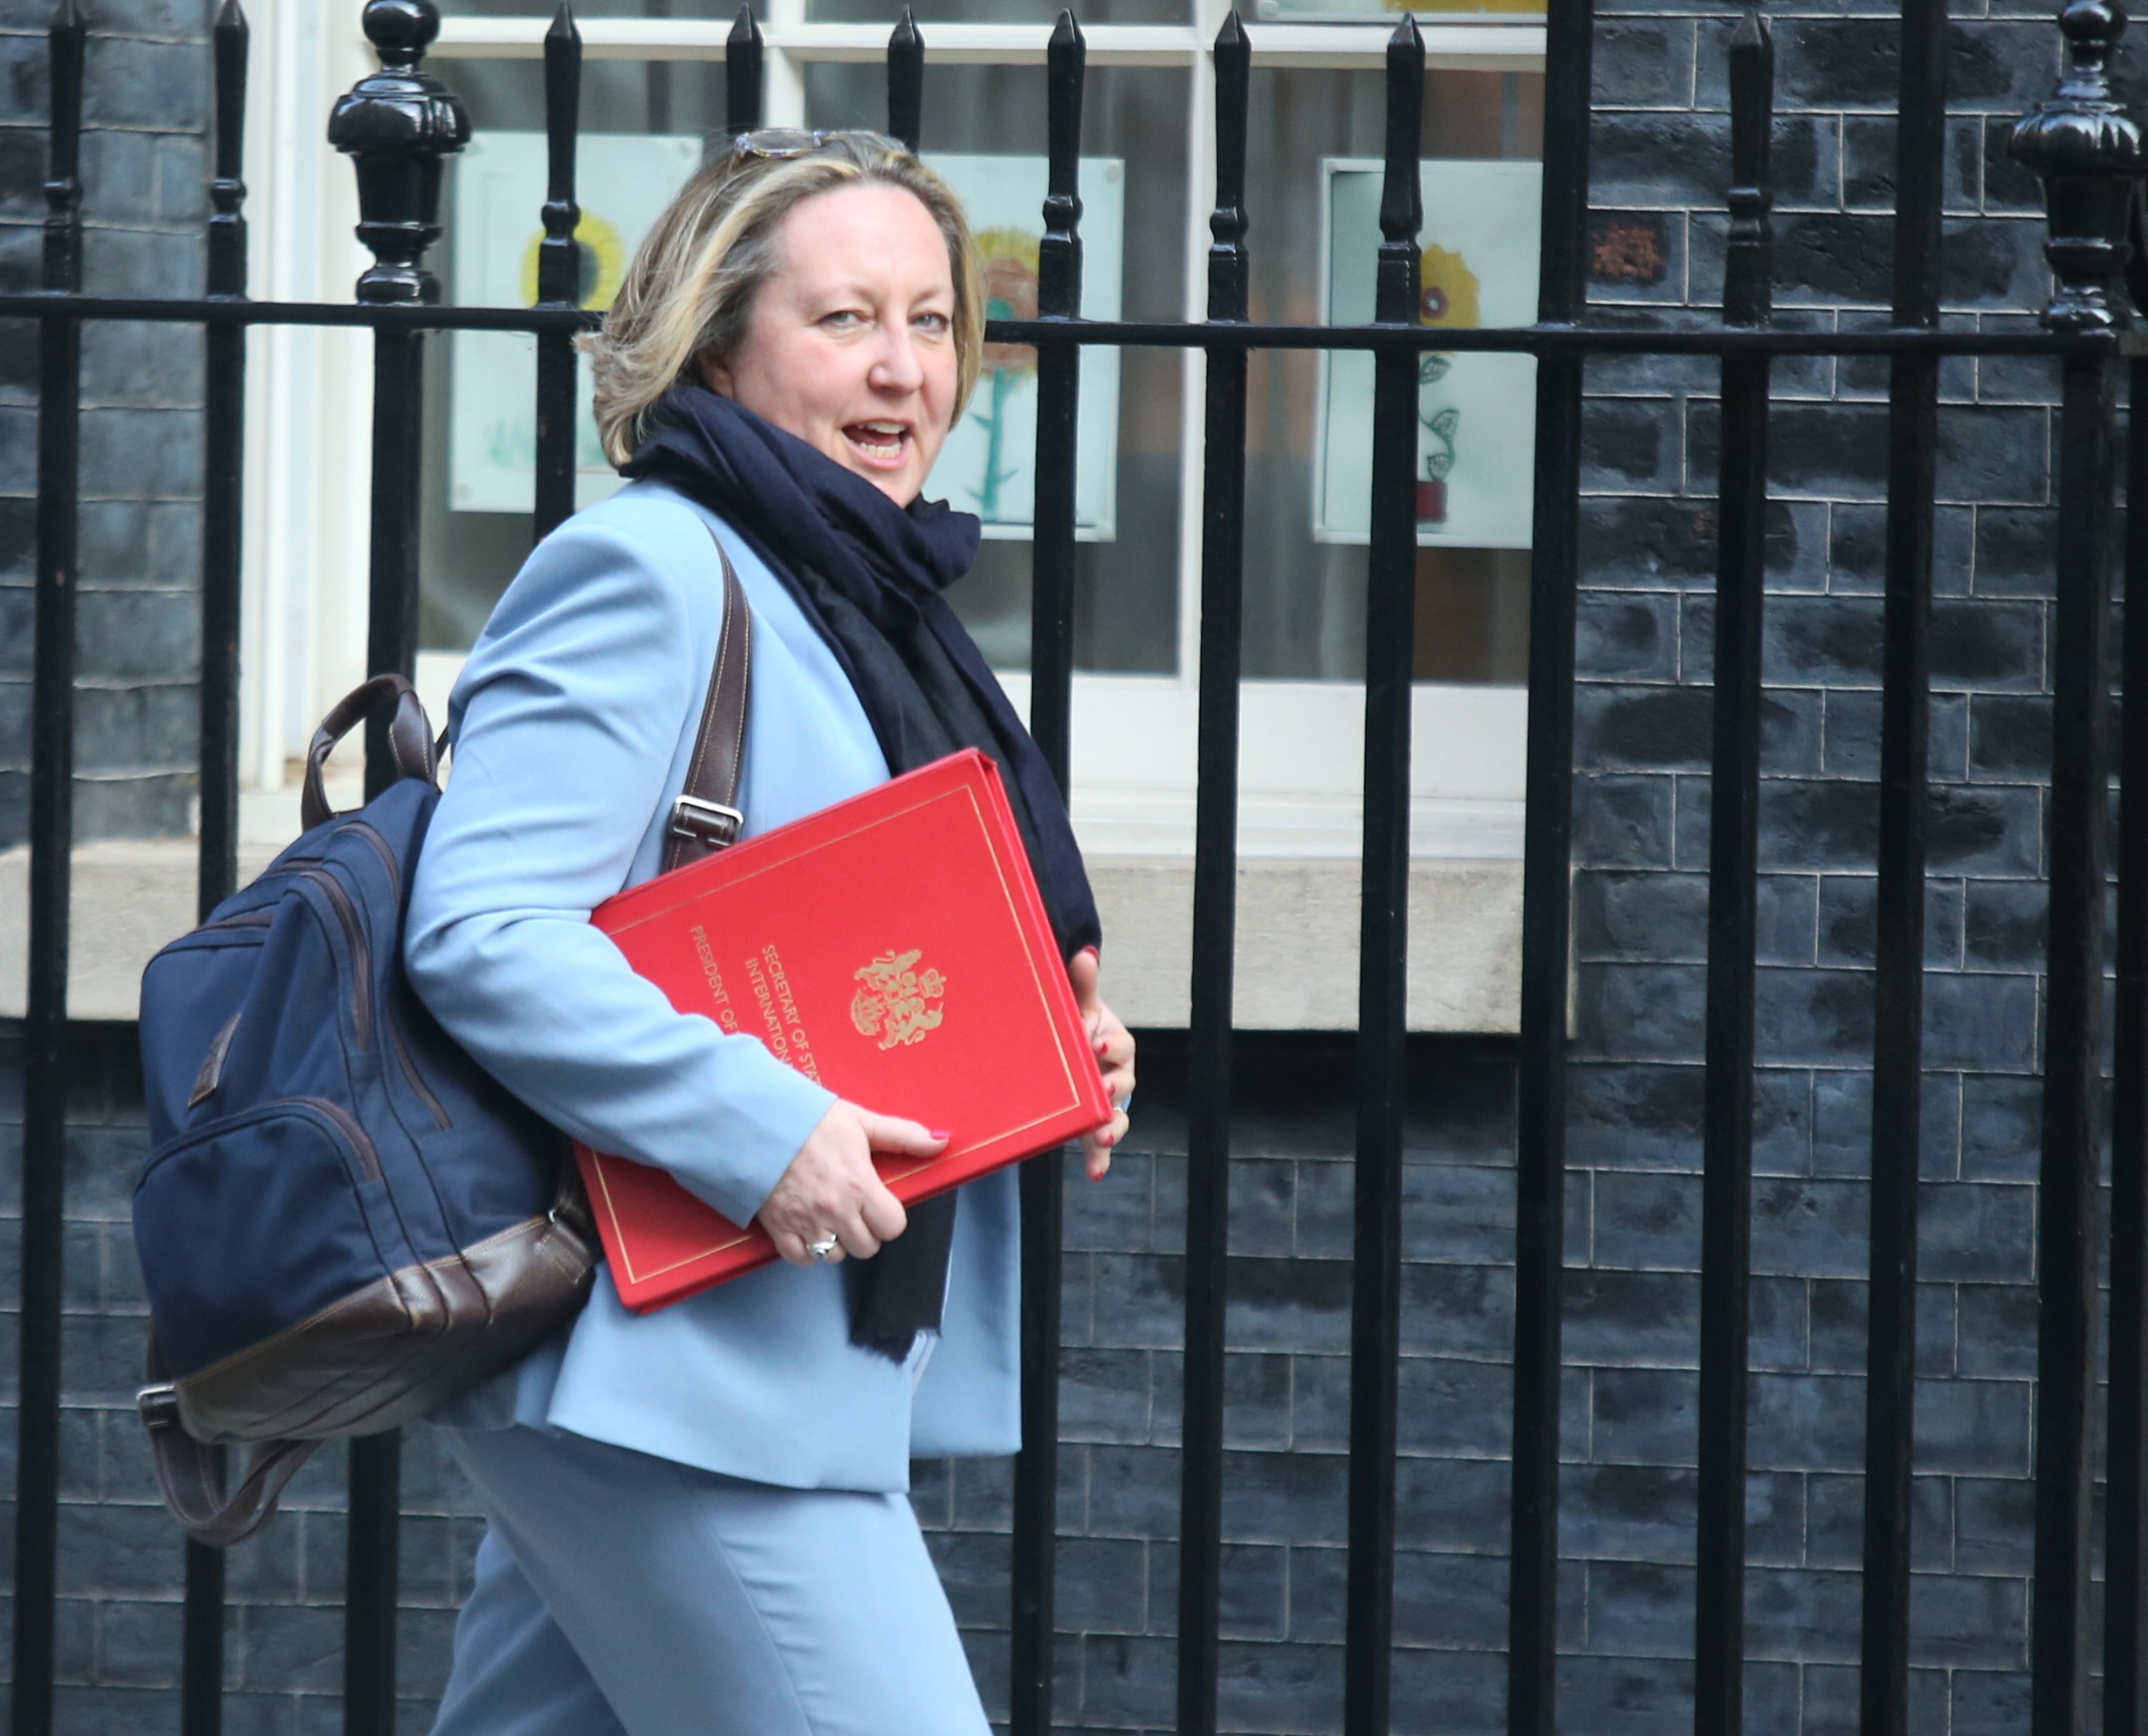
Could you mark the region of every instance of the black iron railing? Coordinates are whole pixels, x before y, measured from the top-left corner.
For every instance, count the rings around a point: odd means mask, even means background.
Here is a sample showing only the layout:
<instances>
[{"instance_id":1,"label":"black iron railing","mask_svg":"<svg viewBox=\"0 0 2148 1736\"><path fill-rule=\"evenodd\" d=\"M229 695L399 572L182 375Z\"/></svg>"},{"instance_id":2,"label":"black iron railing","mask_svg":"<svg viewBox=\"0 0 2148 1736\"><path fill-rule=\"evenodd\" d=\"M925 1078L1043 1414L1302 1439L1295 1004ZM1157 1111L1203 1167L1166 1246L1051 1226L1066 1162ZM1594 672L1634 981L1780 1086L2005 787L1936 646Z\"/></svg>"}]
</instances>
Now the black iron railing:
<instances>
[{"instance_id":1,"label":"black iron railing","mask_svg":"<svg viewBox=\"0 0 2148 1736\"><path fill-rule=\"evenodd\" d=\"M1046 208L1036 319L993 323L992 340L1035 345L1039 355L1032 728L1063 784L1067 776L1073 655L1076 432L1082 345L1162 346L1207 353L1191 1020L1178 1728L1203 1736L1217 1726L1237 734L1247 353L1257 349L1368 349L1374 355L1345 1728L1364 1736L1388 1727L1395 1492L1418 373L1421 351L1507 351L1538 359L1520 1051L1508 1723L1515 1736L1552 1736L1557 1607L1560 1321L1576 571L1583 365L1591 355L1713 355L1723 369L1704 1178L1696 1728L1710 1736L1739 1728L1763 523L1771 362L1779 356L1885 356L1890 361L1861 1726L1871 1736L1905 1729L1926 768L1937 374L1945 355L2042 355L2063 369L2032 1653L2035 1736L2075 1736L2085 1727L2089 1632L2106 793L2118 384L2148 406L2148 349L2123 279L2141 201L2140 136L2110 100L2105 64L2125 18L2110 0L2070 0L2061 18L2072 64L2055 96L2016 129L2015 150L2048 186L2055 275L2043 331L1943 329L1938 318L1947 18L1944 0L1907 0L1901 27L1893 324L1860 333L1783 332L1769 325L1771 47L1756 17L1731 46L1734 183L1722 319L1719 324L1639 327L1593 314L1585 302L1591 0L1549 0L1539 319L1530 327L1460 331L1418 324L1420 113L1425 52L1413 21L1389 48L1376 319L1354 329L1247 322L1247 93L1254 49L1234 14L1216 43L1217 182L1206 322L1082 319L1078 153L1084 39L1071 13L1050 33ZM376 0L364 8L384 66L337 105L331 137L354 159L374 263L349 305L247 299L240 177L247 37L237 0L224 0L214 30L214 173L204 299L169 301L82 295L78 178L85 23L63 0L51 30L50 173L42 291L0 297L0 316L34 321L39 336L33 726L13 1729L43 1736L53 1725L80 331L88 320L200 327L208 359L203 580L200 905L220 899L236 875L236 725L244 364L248 328L357 325L375 334L369 667L412 670L418 584L417 497L426 334L488 329L534 334L539 354L534 534L571 510L579 38L564 3L544 44L550 143L537 306L449 309L423 258L436 238L441 163L468 135L460 105L421 68L438 23L429 0ZM2120 757L2105 1730L2143 1736L2143 1644L2148 1644L2148 705L2126 708ZM1060 1169L1024 1173L1024 1417L1014 1503L1011 1725L1032 1736L1051 1725L1060 1236ZM393 1728L399 1448L392 1434L356 1442L350 1459L345 1727L384 1736ZM188 1556L183 1728L202 1736L220 1727L221 1558ZM923 112L926 44L906 11L888 47L888 124L915 142ZM749 12L730 34L726 90L735 130L760 118L761 38ZM2130 521L2128 583L2148 586L2148 514ZM2148 633L2125 650L2128 690L2148 694ZM2131 499L2148 498L2148 440L2129 452Z\"/></svg>"}]
</instances>

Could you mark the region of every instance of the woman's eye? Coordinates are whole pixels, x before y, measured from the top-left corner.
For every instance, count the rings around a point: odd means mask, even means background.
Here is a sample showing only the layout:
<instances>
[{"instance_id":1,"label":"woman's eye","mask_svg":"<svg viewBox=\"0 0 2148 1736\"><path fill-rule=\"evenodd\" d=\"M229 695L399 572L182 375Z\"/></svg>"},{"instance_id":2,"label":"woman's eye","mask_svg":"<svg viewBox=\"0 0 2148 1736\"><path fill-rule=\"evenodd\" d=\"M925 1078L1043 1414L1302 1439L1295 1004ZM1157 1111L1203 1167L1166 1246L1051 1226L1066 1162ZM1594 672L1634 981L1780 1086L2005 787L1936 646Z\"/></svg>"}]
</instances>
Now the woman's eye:
<instances>
[{"instance_id":1,"label":"woman's eye","mask_svg":"<svg viewBox=\"0 0 2148 1736\"><path fill-rule=\"evenodd\" d=\"M943 333L948 329L951 323L947 315L939 312L925 312L916 316L912 323L926 330L936 333Z\"/></svg>"},{"instance_id":2,"label":"woman's eye","mask_svg":"<svg viewBox=\"0 0 2148 1736\"><path fill-rule=\"evenodd\" d=\"M840 309L824 316L821 324L840 329L850 329L862 322L864 316L860 311L854 309Z\"/></svg>"}]
</instances>

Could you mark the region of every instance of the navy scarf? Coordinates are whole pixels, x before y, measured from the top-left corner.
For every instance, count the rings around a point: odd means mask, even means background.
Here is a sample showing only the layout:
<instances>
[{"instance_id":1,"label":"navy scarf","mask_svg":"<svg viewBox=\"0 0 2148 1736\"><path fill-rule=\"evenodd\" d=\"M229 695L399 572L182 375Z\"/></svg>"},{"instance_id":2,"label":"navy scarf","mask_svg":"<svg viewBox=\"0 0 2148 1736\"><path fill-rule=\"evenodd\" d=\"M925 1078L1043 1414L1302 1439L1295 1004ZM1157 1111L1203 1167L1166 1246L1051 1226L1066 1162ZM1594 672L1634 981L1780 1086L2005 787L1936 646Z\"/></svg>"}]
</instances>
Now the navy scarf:
<instances>
[{"instance_id":1,"label":"navy scarf","mask_svg":"<svg viewBox=\"0 0 2148 1736\"><path fill-rule=\"evenodd\" d=\"M660 481L703 503L750 540L829 645L855 689L892 773L899 775L966 747L976 747L998 763L1062 955L1099 943L1100 922L1062 797L1045 760L943 592L973 564L981 534L978 519L933 501L900 507L865 478L720 394L681 383L656 408L625 474ZM919 1330L938 1330L956 1200L951 1193L913 1208L906 1232L871 1262L850 1262L853 1341L901 1361Z\"/></svg>"}]
</instances>

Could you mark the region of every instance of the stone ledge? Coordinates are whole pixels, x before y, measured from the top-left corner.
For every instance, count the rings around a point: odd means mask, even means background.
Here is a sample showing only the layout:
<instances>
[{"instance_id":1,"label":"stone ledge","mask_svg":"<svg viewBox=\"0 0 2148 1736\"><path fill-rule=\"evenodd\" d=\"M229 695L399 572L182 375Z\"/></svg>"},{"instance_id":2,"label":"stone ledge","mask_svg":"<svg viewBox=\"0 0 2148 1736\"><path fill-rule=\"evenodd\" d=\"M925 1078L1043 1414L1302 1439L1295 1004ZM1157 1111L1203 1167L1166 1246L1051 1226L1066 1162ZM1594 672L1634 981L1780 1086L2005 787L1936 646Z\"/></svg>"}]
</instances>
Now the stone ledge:
<instances>
[{"instance_id":1,"label":"stone ledge","mask_svg":"<svg viewBox=\"0 0 2148 1736\"><path fill-rule=\"evenodd\" d=\"M1239 864L1233 1004L1235 1026L1245 1030L1353 1030L1358 1023L1360 874L1356 861L1247 856ZM1418 859L1410 865L1408 1023L1413 1031L1505 1034L1518 1031L1523 879L1519 860ZM1091 857L1090 866L1105 932L1105 995L1128 1024L1139 1027L1183 1027L1188 1018L1193 865L1188 857Z\"/></svg>"},{"instance_id":2,"label":"stone ledge","mask_svg":"<svg viewBox=\"0 0 2148 1736\"><path fill-rule=\"evenodd\" d=\"M194 926L198 852L194 840L110 840L78 845L73 852L68 985L68 1011L73 1018L132 1020L137 1016L140 975L153 954L168 941ZM21 1016L27 1010L29 850L22 845L0 853L0 1016ZM250 844L241 846L238 870L241 884L261 872L279 846Z\"/></svg>"},{"instance_id":3,"label":"stone ledge","mask_svg":"<svg viewBox=\"0 0 2148 1736\"><path fill-rule=\"evenodd\" d=\"M1350 1030L1357 1023L1359 874L1353 861L1251 857L1240 865L1235 1001L1237 1026L1249 1030ZM1411 864L1408 1027L1423 1031L1508 1033L1518 1030L1523 876L1518 860L1424 859ZM133 1019L136 1015L140 972L158 946L193 925L196 857L193 840L99 841L74 851L69 1011L80 1019ZM1107 940L1106 985L1112 1006L1136 1027L1182 1027L1187 1018L1193 863L1186 857L1096 857L1091 865ZM0 851L0 1017L25 1011L28 850ZM265 867L276 846L250 842L241 849L241 883Z\"/></svg>"}]
</instances>

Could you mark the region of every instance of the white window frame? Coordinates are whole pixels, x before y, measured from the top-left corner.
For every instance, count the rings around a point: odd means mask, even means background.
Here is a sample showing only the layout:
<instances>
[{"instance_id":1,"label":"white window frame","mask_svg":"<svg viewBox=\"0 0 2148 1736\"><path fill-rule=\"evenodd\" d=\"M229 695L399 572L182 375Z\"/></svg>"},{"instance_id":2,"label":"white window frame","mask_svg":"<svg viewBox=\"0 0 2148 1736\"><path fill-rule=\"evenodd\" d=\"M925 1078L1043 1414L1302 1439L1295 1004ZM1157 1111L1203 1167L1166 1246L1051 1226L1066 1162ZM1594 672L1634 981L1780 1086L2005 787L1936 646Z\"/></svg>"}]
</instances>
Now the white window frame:
<instances>
[{"instance_id":1,"label":"white window frame","mask_svg":"<svg viewBox=\"0 0 2148 1736\"><path fill-rule=\"evenodd\" d=\"M252 336L242 688L243 773L256 837L289 836L296 803L291 771L319 715L364 674L372 344L366 331L266 326ZM1190 894L1197 683L1205 357L1183 352L1177 675L1075 676L1073 770L1075 820L1093 864L1153 870L1144 884L1174 911ZM324 118L335 98L376 64L351 6L327 12L314 0L268 0L255 8L248 169L256 297L344 301L369 258L354 239L355 187L349 164L324 143ZM1327 864L1337 922L1354 906L1363 780L1363 690L1358 682L1247 680L1242 691L1241 852L1256 866ZM1521 686L1422 682L1416 690L1413 754L1413 854L1426 875L1496 872L1501 923L1518 921L1527 703ZM1209 208L1215 182L1213 42L1227 0L1197 0L1187 25L1085 25L1090 66L1182 67L1190 76L1184 318L1204 318ZM763 29L765 113L770 125L802 124L807 64L882 61L889 26L809 22L804 0L768 0ZM1383 66L1389 25L1254 23L1247 26L1257 66L1376 71ZM729 21L599 18L580 22L585 58L721 61ZM1545 37L1541 21L1423 23L1428 66L1465 70L1541 71ZM1045 61L1048 25L936 23L924 27L931 64L1036 65ZM535 58L550 18L534 0L526 18L448 18L433 53L463 58ZM427 655L419 673L429 705L441 705L460 659ZM1504 964L1496 1011L1441 1028L1511 1028ZM1011 674L1006 685L1026 712L1028 680ZM1157 993L1182 1006L1182 981ZM1252 1023L1293 1023L1287 1008Z\"/></svg>"}]
</instances>

